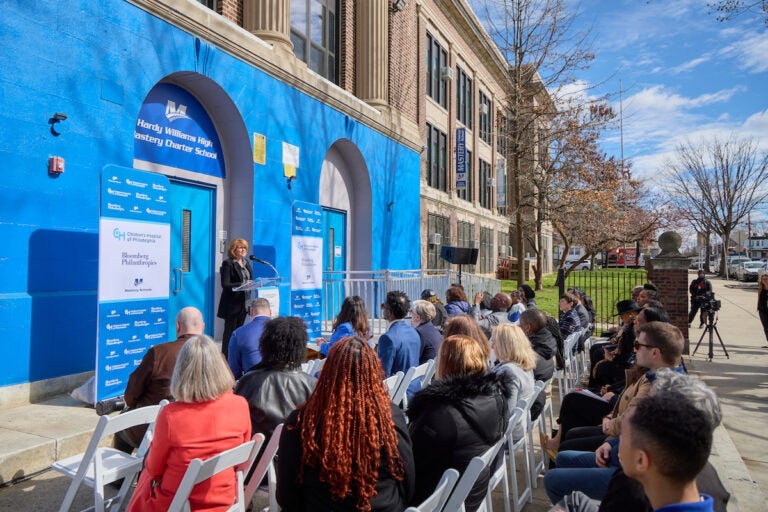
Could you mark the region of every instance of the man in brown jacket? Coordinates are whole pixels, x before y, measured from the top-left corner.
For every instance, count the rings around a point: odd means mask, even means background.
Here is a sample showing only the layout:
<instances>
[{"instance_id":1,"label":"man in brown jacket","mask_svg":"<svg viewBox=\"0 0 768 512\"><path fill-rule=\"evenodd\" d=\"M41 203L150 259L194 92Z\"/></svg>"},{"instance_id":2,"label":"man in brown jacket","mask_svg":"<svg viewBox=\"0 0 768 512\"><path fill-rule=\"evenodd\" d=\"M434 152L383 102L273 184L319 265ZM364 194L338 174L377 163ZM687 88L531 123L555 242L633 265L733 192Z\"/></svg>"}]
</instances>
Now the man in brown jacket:
<instances>
[{"instance_id":1,"label":"man in brown jacket","mask_svg":"<svg viewBox=\"0 0 768 512\"><path fill-rule=\"evenodd\" d=\"M195 335L203 334L205 326L201 312L193 307L186 307L178 312L176 319L176 340L159 344L149 349L142 359L141 363L130 375L124 395L124 399L127 407L132 409L159 404L161 400L166 399L172 400L170 389L170 381L178 354L186 340ZM147 428L144 424L116 433L115 446L122 450L128 451L139 446Z\"/></svg>"}]
</instances>

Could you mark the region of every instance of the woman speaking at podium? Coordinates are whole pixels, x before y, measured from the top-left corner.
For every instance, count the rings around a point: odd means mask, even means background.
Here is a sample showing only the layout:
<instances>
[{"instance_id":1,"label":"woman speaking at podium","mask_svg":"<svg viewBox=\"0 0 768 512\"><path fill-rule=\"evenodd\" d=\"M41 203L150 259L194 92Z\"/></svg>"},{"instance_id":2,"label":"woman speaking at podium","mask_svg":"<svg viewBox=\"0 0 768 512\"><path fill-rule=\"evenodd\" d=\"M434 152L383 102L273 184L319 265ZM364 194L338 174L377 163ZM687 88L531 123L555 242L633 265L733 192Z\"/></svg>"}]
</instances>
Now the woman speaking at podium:
<instances>
[{"instance_id":1,"label":"woman speaking at podium","mask_svg":"<svg viewBox=\"0 0 768 512\"><path fill-rule=\"evenodd\" d=\"M228 357L228 346L232 332L237 328L243 325L247 312L246 303L250 296L250 291L234 291L233 289L252 280L253 273L251 265L247 258L248 244L243 238L236 238L230 242L228 253L229 258L223 261L220 269L222 292L218 307L217 316L225 320L225 326L222 341L222 351L225 357Z\"/></svg>"}]
</instances>

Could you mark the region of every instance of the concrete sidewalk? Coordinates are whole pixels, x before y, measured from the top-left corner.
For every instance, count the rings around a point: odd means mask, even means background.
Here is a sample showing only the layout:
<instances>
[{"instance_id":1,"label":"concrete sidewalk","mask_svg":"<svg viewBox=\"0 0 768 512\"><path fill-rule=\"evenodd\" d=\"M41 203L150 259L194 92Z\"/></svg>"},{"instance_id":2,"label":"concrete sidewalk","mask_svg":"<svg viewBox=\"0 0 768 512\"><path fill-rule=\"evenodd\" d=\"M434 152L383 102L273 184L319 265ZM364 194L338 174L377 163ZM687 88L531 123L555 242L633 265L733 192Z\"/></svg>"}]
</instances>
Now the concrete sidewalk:
<instances>
[{"instance_id":1,"label":"concrete sidewalk","mask_svg":"<svg viewBox=\"0 0 768 512\"><path fill-rule=\"evenodd\" d=\"M712 278L713 287L722 304L717 327L731 359L727 359L716 337L713 341L713 361L708 360L708 336L704 338L696 354L687 358L689 368L715 389L723 404L724 425L717 429L711 460L732 495L729 512L761 512L768 509L761 487L768 488L768 434L763 431L768 419L768 371L765 366L768 354L756 310L756 285ZM0 485L24 477L31 477L13 485L0 488L0 512L27 510L57 510L69 483L68 479L47 468L54 461L84 450L98 418L94 410L83 406L71 398L64 396L46 402L13 409L0 410ZM525 508L526 512L547 512L551 506L539 479L539 485L533 494L533 503ZM73 508L81 509L92 504L90 494L81 490ZM692 352L702 333L696 320L690 334ZM496 491L494 509L503 510L500 493Z\"/></svg>"}]
</instances>

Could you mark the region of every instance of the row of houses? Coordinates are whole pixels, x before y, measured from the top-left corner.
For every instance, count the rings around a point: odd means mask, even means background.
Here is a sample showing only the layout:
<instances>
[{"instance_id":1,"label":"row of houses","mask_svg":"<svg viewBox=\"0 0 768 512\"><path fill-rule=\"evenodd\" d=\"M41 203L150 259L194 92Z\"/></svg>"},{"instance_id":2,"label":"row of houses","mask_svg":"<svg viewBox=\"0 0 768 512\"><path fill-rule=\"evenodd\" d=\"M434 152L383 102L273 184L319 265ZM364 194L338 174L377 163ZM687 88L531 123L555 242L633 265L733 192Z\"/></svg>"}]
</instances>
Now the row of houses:
<instances>
[{"instance_id":1,"label":"row of houses","mask_svg":"<svg viewBox=\"0 0 768 512\"><path fill-rule=\"evenodd\" d=\"M0 182L0 270L0 328L5 348L0 374L0 406L34 400L80 381L107 357L140 360L140 353L113 336L114 349L98 345L119 325L104 318L149 311L148 321L127 318L124 325L154 327L172 337L175 312L189 304L202 309L209 334L220 337L224 327L215 314L220 287L218 271L233 237L246 239L254 256L270 265L254 265L255 277L282 276L273 295L281 313L295 313L319 272L447 268L439 250L444 245L479 248L479 260L468 270L492 276L499 258L529 252L512 247L509 213L514 207L503 142L503 127L509 111L509 67L466 0L104 0L96 3L73 0L9 1L1 22L0 152L6 167ZM150 244L167 236L168 254L154 262L168 305L133 309L106 300L106 290L151 295L143 276L146 255L119 248L126 241ZM132 224L127 200L152 202L143 213L163 216L163 221L145 220L146 233L132 235L119 226ZM109 250L123 259L114 268L104 259ZM148 184L157 194L123 188ZM551 233L545 233L543 251L551 255ZM546 101L546 91L540 91L531 101ZM130 367L106 362L103 370Z\"/></svg>"}]
</instances>

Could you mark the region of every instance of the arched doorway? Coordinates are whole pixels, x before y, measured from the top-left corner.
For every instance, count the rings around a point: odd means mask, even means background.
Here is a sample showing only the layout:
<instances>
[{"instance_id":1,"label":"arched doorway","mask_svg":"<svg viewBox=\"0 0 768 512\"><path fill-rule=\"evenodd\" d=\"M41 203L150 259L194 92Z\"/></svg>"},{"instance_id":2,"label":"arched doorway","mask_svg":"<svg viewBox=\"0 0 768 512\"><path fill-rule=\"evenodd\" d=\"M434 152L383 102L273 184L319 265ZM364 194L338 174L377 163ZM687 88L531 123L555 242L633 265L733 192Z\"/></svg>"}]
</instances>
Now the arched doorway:
<instances>
[{"instance_id":1,"label":"arched doorway","mask_svg":"<svg viewBox=\"0 0 768 512\"><path fill-rule=\"evenodd\" d=\"M223 330L223 323L215 318L215 308L219 299L220 281L218 269L226 253L229 240L236 237L251 239L253 231L253 180L250 138L237 108L225 91L211 79L194 72L178 72L165 77L148 94L138 116L134 141L134 168L168 175L171 183L170 199L172 207L171 238L170 298L168 316L171 326L179 308L195 305L203 314L208 334L218 337Z\"/></svg>"},{"instance_id":2,"label":"arched doorway","mask_svg":"<svg viewBox=\"0 0 768 512\"><path fill-rule=\"evenodd\" d=\"M324 273L323 296L323 319L328 322L337 314L344 298L349 291L345 285L345 278L355 276L347 271L371 271L371 251L371 187L368 169L360 151L354 143L346 139L342 139L335 142L328 151L323 162L320 180L319 202L323 210L323 267ZM363 297L369 310L373 306L374 296Z\"/></svg>"}]
</instances>

